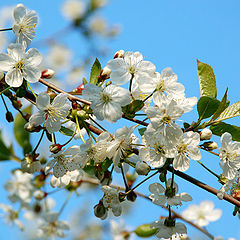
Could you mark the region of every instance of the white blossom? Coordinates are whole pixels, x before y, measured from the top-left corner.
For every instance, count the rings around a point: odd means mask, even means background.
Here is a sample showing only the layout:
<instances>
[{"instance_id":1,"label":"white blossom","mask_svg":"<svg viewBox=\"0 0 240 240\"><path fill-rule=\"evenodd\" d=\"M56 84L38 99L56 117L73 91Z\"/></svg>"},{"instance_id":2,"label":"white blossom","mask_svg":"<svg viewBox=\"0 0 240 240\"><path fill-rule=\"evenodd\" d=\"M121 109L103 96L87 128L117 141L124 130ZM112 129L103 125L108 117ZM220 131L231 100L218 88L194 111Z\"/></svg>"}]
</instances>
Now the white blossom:
<instances>
[{"instance_id":1,"label":"white blossom","mask_svg":"<svg viewBox=\"0 0 240 240\"><path fill-rule=\"evenodd\" d=\"M166 68L160 73L156 72L152 78L148 81L143 80L145 79L141 79L139 86L142 91L149 94L153 93L153 98L154 102L158 103L160 102L168 96L170 99L173 98L180 98L184 97L184 92L185 88L182 84L177 82L177 75L173 72L171 68Z\"/></svg>"},{"instance_id":2,"label":"white blossom","mask_svg":"<svg viewBox=\"0 0 240 240\"><path fill-rule=\"evenodd\" d=\"M11 226L13 226L13 224L16 224L18 228L22 231L24 230L24 226L22 222L18 219L18 212L13 209L12 206L0 203L0 209L2 209L5 213L6 214L1 216L4 217L4 221Z\"/></svg>"},{"instance_id":3,"label":"white blossom","mask_svg":"<svg viewBox=\"0 0 240 240\"><path fill-rule=\"evenodd\" d=\"M186 234L187 232L186 226L184 224L180 223L175 223L175 226L167 226L164 224L165 220L163 219L156 221L150 225L152 226L150 227L157 229L157 231L156 236L160 239L172 239L172 236L175 236L177 234Z\"/></svg>"},{"instance_id":4,"label":"white blossom","mask_svg":"<svg viewBox=\"0 0 240 240\"><path fill-rule=\"evenodd\" d=\"M134 78L137 80L142 79L146 81L149 81L149 77L150 79L154 73L156 68L155 67L151 62L147 61L143 61L143 57L141 53L139 52L126 52L123 58L116 58L112 60L111 60L107 63L107 67L112 70L110 77L113 82L118 85L122 85L126 83L131 79Z\"/></svg>"},{"instance_id":5,"label":"white blossom","mask_svg":"<svg viewBox=\"0 0 240 240\"><path fill-rule=\"evenodd\" d=\"M129 90L114 85L110 85L104 88L97 87L96 85L90 84L86 84L84 89L82 93L85 99L91 102L91 107L95 116L100 120L104 120L105 119L111 122L115 122L122 117L122 107L130 103L131 99Z\"/></svg>"},{"instance_id":6,"label":"white blossom","mask_svg":"<svg viewBox=\"0 0 240 240\"><path fill-rule=\"evenodd\" d=\"M38 22L38 18L36 12L32 10L28 12L23 4L18 4L14 10L13 14L14 18L13 28L12 26L13 31L17 37L17 43L20 43L26 46L29 45L29 44L35 36L35 29Z\"/></svg>"},{"instance_id":7,"label":"white blossom","mask_svg":"<svg viewBox=\"0 0 240 240\"><path fill-rule=\"evenodd\" d=\"M58 220L58 213L56 212L49 212L45 214L44 218L45 222L40 222L38 227L41 232L40 235L42 237L48 238L49 237L54 238L56 237L63 238L66 236L64 232L64 230L69 230L70 228L69 224L67 222Z\"/></svg>"},{"instance_id":8,"label":"white blossom","mask_svg":"<svg viewBox=\"0 0 240 240\"><path fill-rule=\"evenodd\" d=\"M31 193L33 189L31 182L32 175L27 173L23 173L22 171L18 170L17 170L12 173L12 180L8 180L4 186L5 188L9 193L9 199L13 202L19 201L23 203L30 202L31 198Z\"/></svg>"},{"instance_id":9,"label":"white blossom","mask_svg":"<svg viewBox=\"0 0 240 240\"><path fill-rule=\"evenodd\" d=\"M39 66L42 61L42 57L38 50L33 48L29 49L25 54L25 48L22 44L18 43L13 44L13 43L8 46L8 54L4 53L0 53L0 71L2 71L7 72L5 78L6 83L10 86L13 87L18 87L22 85L24 79L29 82L34 83L38 82L38 81L41 76L41 72Z\"/></svg>"},{"instance_id":10,"label":"white blossom","mask_svg":"<svg viewBox=\"0 0 240 240\"><path fill-rule=\"evenodd\" d=\"M181 128L174 122L179 118L180 118L183 113L183 111L177 104L174 100L170 100L166 98L165 100L157 103L156 102L157 106L151 107L146 107L144 110L145 112L148 116L150 118L151 124L149 124L147 128L146 133L148 132L150 128L154 128L157 132L167 139L167 141L173 144L177 142L182 133L182 132Z\"/></svg>"},{"instance_id":11,"label":"white blossom","mask_svg":"<svg viewBox=\"0 0 240 240\"><path fill-rule=\"evenodd\" d=\"M118 163L119 163L121 158L126 158L127 156L127 152L132 149L131 143L132 144L136 141L136 137L133 133L135 126L128 128L125 126L122 128L117 130L113 137L114 138L109 144L107 147L107 153L109 158L112 158L113 163L115 167L118 167Z\"/></svg>"},{"instance_id":12,"label":"white blossom","mask_svg":"<svg viewBox=\"0 0 240 240\"><path fill-rule=\"evenodd\" d=\"M69 147L68 149L64 151L64 149L61 150L57 153L49 156L54 158L48 162L45 167L45 174L48 174L53 167L53 174L56 178L63 177L66 173L68 171L73 171L76 169L80 168L79 164L74 160L74 156L79 153L79 146L74 145L74 146Z\"/></svg>"},{"instance_id":13,"label":"white blossom","mask_svg":"<svg viewBox=\"0 0 240 240\"><path fill-rule=\"evenodd\" d=\"M203 201L199 206L197 205L190 205L186 210L182 212L182 216L187 219L191 221L192 221L199 226L203 227L208 225L210 223L208 222L216 221L221 217L222 213L223 212L219 209L214 209L214 205L213 202L209 201Z\"/></svg>"},{"instance_id":14,"label":"white blossom","mask_svg":"<svg viewBox=\"0 0 240 240\"><path fill-rule=\"evenodd\" d=\"M67 98L66 94L61 93L55 97L51 104L50 101L50 96L46 93L40 93L37 98L36 101L36 105L39 110L39 111L35 113L30 117L29 122L35 126L39 125L45 121L45 125L48 132L51 134L51 133L59 131L61 127L61 123L60 120L62 120L66 118L68 114L68 112L71 107L71 105Z\"/></svg>"},{"instance_id":15,"label":"white blossom","mask_svg":"<svg viewBox=\"0 0 240 240\"><path fill-rule=\"evenodd\" d=\"M222 146L220 149L219 147L220 166L223 170L223 174L226 178L230 180L234 178L237 172L237 171L240 167L240 143L238 142L232 142L232 137L230 133L226 132L221 136L221 142Z\"/></svg>"},{"instance_id":16,"label":"white blossom","mask_svg":"<svg viewBox=\"0 0 240 240\"><path fill-rule=\"evenodd\" d=\"M162 167L165 163L167 159L168 158L172 158L177 155L176 154L176 150L173 145L169 142L168 143L167 138L164 137L162 133L152 127L151 123L147 129L144 133L143 141L143 143L144 141L146 146L140 149L139 152L139 156L141 160L149 162L152 167Z\"/></svg>"},{"instance_id":17,"label":"white blossom","mask_svg":"<svg viewBox=\"0 0 240 240\"><path fill-rule=\"evenodd\" d=\"M47 53L46 60L47 66L50 67L56 71L61 72L65 71L70 67L70 63L72 56L72 51L64 46L57 44L55 44L55 45L51 47L49 52Z\"/></svg>"},{"instance_id":18,"label":"white blossom","mask_svg":"<svg viewBox=\"0 0 240 240\"><path fill-rule=\"evenodd\" d=\"M172 179L170 177L167 182L167 189L165 189L162 185L158 183L154 183L149 185L149 190L152 194L149 197L152 201L155 204L163 206L166 204L172 206L182 205L182 201L187 202L187 201L191 201L192 199L190 195L186 193L183 193L177 194L178 190L178 186L174 181L173 186L174 187L171 187L171 183Z\"/></svg>"},{"instance_id":19,"label":"white blossom","mask_svg":"<svg viewBox=\"0 0 240 240\"><path fill-rule=\"evenodd\" d=\"M62 8L62 13L67 19L71 20L75 20L83 17L86 11L86 6L85 2L84 2L80 0L66 0L63 5Z\"/></svg>"},{"instance_id":20,"label":"white blossom","mask_svg":"<svg viewBox=\"0 0 240 240\"><path fill-rule=\"evenodd\" d=\"M116 217L121 215L122 209L121 204L120 206L119 196L118 192L114 189L110 187L105 185L106 186L102 186L101 188L104 193L103 199L102 199L104 207L108 210L111 209L113 213Z\"/></svg>"},{"instance_id":21,"label":"white blossom","mask_svg":"<svg viewBox=\"0 0 240 240\"><path fill-rule=\"evenodd\" d=\"M21 162L21 168L24 172L31 173L39 172L40 171L42 166L39 160L35 159L34 159L30 156L26 156Z\"/></svg>"},{"instance_id":22,"label":"white blossom","mask_svg":"<svg viewBox=\"0 0 240 240\"><path fill-rule=\"evenodd\" d=\"M125 223L124 223L123 219L120 219L120 224L113 220L110 220L110 225L111 233L113 240L124 240L129 239L130 235L130 232L126 231L125 227Z\"/></svg>"},{"instance_id":23,"label":"white blossom","mask_svg":"<svg viewBox=\"0 0 240 240\"><path fill-rule=\"evenodd\" d=\"M57 187L59 188L67 186L70 182L70 181L75 182L77 182L81 180L84 173L82 169L76 169L72 171L67 171L65 175L63 176L58 178L53 175L50 181L50 185L53 187Z\"/></svg>"},{"instance_id":24,"label":"white blossom","mask_svg":"<svg viewBox=\"0 0 240 240\"><path fill-rule=\"evenodd\" d=\"M194 160L199 160L201 159L201 155L200 150L198 147L198 146L200 142L200 137L199 133L190 131L191 132L186 132L178 139L178 143L176 147L177 149L177 154L174 159L173 161L173 165L174 169L181 171L186 171L189 167L189 158L193 159Z\"/></svg>"}]
</instances>

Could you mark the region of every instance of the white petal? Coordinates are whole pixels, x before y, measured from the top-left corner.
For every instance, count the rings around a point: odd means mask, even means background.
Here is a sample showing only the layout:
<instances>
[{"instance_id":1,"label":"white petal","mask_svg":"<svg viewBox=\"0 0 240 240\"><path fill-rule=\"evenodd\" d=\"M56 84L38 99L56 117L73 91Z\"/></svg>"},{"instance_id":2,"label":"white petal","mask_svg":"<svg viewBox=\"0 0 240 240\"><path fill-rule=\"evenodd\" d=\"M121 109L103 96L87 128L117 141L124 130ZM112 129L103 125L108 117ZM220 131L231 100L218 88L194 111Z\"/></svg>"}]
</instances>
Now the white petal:
<instances>
[{"instance_id":1,"label":"white petal","mask_svg":"<svg viewBox=\"0 0 240 240\"><path fill-rule=\"evenodd\" d=\"M43 110L43 111L47 109L50 104L50 96L46 93L40 93L37 98L36 101L36 105L38 109Z\"/></svg>"},{"instance_id":2,"label":"white petal","mask_svg":"<svg viewBox=\"0 0 240 240\"><path fill-rule=\"evenodd\" d=\"M154 194L160 194L165 192L165 189L161 184L157 183L152 183L154 184L150 184L149 187L149 191Z\"/></svg>"},{"instance_id":3,"label":"white petal","mask_svg":"<svg viewBox=\"0 0 240 240\"><path fill-rule=\"evenodd\" d=\"M53 175L58 178L61 177L63 177L65 175L66 171L62 164L58 163L53 167Z\"/></svg>"},{"instance_id":4,"label":"white petal","mask_svg":"<svg viewBox=\"0 0 240 240\"><path fill-rule=\"evenodd\" d=\"M0 71L8 71L12 68L15 63L15 61L8 55L4 53L1 53L0 56Z\"/></svg>"},{"instance_id":5,"label":"white petal","mask_svg":"<svg viewBox=\"0 0 240 240\"><path fill-rule=\"evenodd\" d=\"M38 82L40 77L41 77L41 70L40 72L39 68L33 67L29 67L31 66L24 68L23 71L23 75L24 79L28 81L29 82L34 83Z\"/></svg>"},{"instance_id":6,"label":"white petal","mask_svg":"<svg viewBox=\"0 0 240 240\"><path fill-rule=\"evenodd\" d=\"M5 77L5 80L8 85L12 87L19 87L21 86L23 82L23 78L22 74L20 70L12 69L9 71L8 71Z\"/></svg>"},{"instance_id":7,"label":"white petal","mask_svg":"<svg viewBox=\"0 0 240 240\"><path fill-rule=\"evenodd\" d=\"M26 53L26 57L25 55L26 61L25 59L26 64L32 66L37 67L41 64L42 60L42 56L37 49L33 48L29 49Z\"/></svg>"}]
</instances>

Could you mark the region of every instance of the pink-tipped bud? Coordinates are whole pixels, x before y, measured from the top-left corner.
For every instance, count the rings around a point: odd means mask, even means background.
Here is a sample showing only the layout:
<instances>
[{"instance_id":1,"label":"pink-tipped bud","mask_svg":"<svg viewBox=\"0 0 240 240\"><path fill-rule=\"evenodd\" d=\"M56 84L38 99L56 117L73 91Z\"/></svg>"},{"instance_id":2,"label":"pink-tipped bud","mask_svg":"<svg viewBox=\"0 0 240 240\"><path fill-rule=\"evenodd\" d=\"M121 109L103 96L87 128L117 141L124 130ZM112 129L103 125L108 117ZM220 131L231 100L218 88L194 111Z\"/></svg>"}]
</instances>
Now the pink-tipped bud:
<instances>
[{"instance_id":1,"label":"pink-tipped bud","mask_svg":"<svg viewBox=\"0 0 240 240\"><path fill-rule=\"evenodd\" d=\"M100 81L103 81L110 78L110 73L111 75L112 70L107 67L105 67L101 70L99 78Z\"/></svg>"},{"instance_id":2,"label":"pink-tipped bud","mask_svg":"<svg viewBox=\"0 0 240 240\"><path fill-rule=\"evenodd\" d=\"M50 151L51 152L55 154L59 152L62 148L63 146L59 144L53 144L49 147Z\"/></svg>"},{"instance_id":3,"label":"pink-tipped bud","mask_svg":"<svg viewBox=\"0 0 240 240\"><path fill-rule=\"evenodd\" d=\"M210 129L206 128L204 128L200 133L200 139L203 140L210 140L212 136L212 131Z\"/></svg>"},{"instance_id":4,"label":"pink-tipped bud","mask_svg":"<svg viewBox=\"0 0 240 240\"><path fill-rule=\"evenodd\" d=\"M216 142L212 141L207 141L209 142L204 142L203 145L206 149L210 150L210 151L218 148L218 146Z\"/></svg>"},{"instance_id":5,"label":"pink-tipped bud","mask_svg":"<svg viewBox=\"0 0 240 240\"><path fill-rule=\"evenodd\" d=\"M73 92L78 93L81 95L83 90L84 90L84 85L82 82L78 87L73 89Z\"/></svg>"},{"instance_id":6,"label":"pink-tipped bud","mask_svg":"<svg viewBox=\"0 0 240 240\"><path fill-rule=\"evenodd\" d=\"M48 79L50 79L54 76L55 72L55 71L51 69L47 69L43 71L42 70L41 78Z\"/></svg>"},{"instance_id":7,"label":"pink-tipped bud","mask_svg":"<svg viewBox=\"0 0 240 240\"><path fill-rule=\"evenodd\" d=\"M123 58L125 53L125 51L124 50L120 50L118 51L114 54L114 58Z\"/></svg>"}]
</instances>

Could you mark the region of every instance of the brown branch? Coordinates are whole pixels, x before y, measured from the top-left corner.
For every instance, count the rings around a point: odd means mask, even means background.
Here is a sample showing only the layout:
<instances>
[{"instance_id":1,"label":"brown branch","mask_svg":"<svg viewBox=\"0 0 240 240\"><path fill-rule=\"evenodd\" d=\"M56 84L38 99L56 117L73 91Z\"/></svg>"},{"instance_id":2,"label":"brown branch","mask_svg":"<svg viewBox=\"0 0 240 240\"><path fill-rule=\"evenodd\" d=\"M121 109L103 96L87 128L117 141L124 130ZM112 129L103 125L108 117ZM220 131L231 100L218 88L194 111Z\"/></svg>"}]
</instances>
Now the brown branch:
<instances>
[{"instance_id":1,"label":"brown branch","mask_svg":"<svg viewBox=\"0 0 240 240\"><path fill-rule=\"evenodd\" d=\"M171 210L173 217L178 218L187 223L193 227L197 229L203 233L211 239L214 239L214 236L208 232L208 231L201 227L186 219L180 214L176 212L173 210ZM99 181L97 179L91 178L84 178L80 180L82 181L80 182L84 183L88 183L96 185L99 185ZM136 195L137 195L149 201L152 201L149 197L139 192L134 191ZM119 186L113 184L109 185L113 188L118 189L125 191L125 187ZM166 210L168 211L168 208L164 206L159 206Z\"/></svg>"},{"instance_id":2,"label":"brown branch","mask_svg":"<svg viewBox=\"0 0 240 240\"><path fill-rule=\"evenodd\" d=\"M175 174L180 177L189 182L190 182L195 185L217 196L218 190L190 176L182 172L175 170L174 169L174 174ZM224 199L229 202L239 207L240 207L240 203L239 201L235 199L231 196L227 194L224 194L223 200ZM170 166L166 169L171 172L173 171L173 168Z\"/></svg>"},{"instance_id":3,"label":"brown branch","mask_svg":"<svg viewBox=\"0 0 240 240\"><path fill-rule=\"evenodd\" d=\"M40 82L46 86L60 93L64 93L68 95L69 100L74 101L78 101L85 104L89 105L92 103L88 101L77 97L73 95L68 93L52 84L40 78L39 81Z\"/></svg>"},{"instance_id":4,"label":"brown branch","mask_svg":"<svg viewBox=\"0 0 240 240\"><path fill-rule=\"evenodd\" d=\"M91 105L91 102L88 101L77 97L71 94L66 92L52 84L40 78L39 81L40 82L46 86L60 93L64 93L68 95L69 100L79 101L79 102L89 105ZM139 124L144 126L148 126L148 123L143 122L145 121L138 120L134 118L132 119L128 118L123 114L122 113L122 117L128 120Z\"/></svg>"}]
</instances>

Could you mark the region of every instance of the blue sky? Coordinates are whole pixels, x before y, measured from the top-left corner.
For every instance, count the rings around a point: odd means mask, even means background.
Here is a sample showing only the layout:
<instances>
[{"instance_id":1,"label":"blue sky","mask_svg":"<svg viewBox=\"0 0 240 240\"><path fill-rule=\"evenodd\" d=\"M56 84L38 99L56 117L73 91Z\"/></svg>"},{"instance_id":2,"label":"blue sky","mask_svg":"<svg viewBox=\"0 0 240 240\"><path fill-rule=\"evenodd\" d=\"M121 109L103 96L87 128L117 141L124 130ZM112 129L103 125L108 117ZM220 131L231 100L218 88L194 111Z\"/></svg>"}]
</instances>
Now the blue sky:
<instances>
[{"instance_id":1,"label":"blue sky","mask_svg":"<svg viewBox=\"0 0 240 240\"><path fill-rule=\"evenodd\" d=\"M171 67L178 76L179 82L183 83L186 89L186 95L190 97L194 96L199 97L199 90L196 63L196 59L211 65L215 72L218 89L218 99L222 97L228 86L229 101L233 103L239 101L240 63L239 59L240 49L240 14L240 1L206 0L199 1L189 0L116 0L109 1L108 6L102 9L100 13L111 23L118 23L122 25L122 32L115 40L104 43L109 47L109 58L99 58L103 66L110 59L114 52L120 49L127 51L140 51L146 59L154 63L159 71L166 67ZM209 225L207 229L213 234L240 239L239 219L232 216L233 207L225 201L220 201L215 197L179 179L180 191L185 191L191 194L193 198L193 203L198 204L203 200L209 199L215 202L216 207L223 209L223 215L220 220ZM22 1L6 0L0 2L0 7L7 5L14 5L18 3L23 3L30 9L34 9L39 13L40 21L36 41L50 35L69 23L59 14L60 7L64 0ZM126 218L127 225L132 225L150 222L165 214L159 207L153 206L143 200L138 199L137 206L133 209L134 213ZM221 188L219 184L193 161L187 173L217 188ZM85 51L85 42L75 33L71 37L60 40L69 45L74 45L76 52L80 54ZM10 239L15 239L18 233L0 221L0 236ZM220 172L217 158L203 153L203 162ZM1 177L1 186L8 177L8 173L14 164L4 163L0 165ZM184 121L190 121L196 120L196 113L193 112L182 117ZM6 203L6 194L1 187L0 194ZM190 237L194 235L196 231L189 226ZM143 186L139 189L147 193L147 187ZM239 125L239 119L234 119L232 123ZM177 209L181 212L186 206ZM73 210L72 204L67 211ZM74 199L75 203L80 200ZM6 121L3 126L7 126Z\"/></svg>"}]
</instances>

